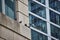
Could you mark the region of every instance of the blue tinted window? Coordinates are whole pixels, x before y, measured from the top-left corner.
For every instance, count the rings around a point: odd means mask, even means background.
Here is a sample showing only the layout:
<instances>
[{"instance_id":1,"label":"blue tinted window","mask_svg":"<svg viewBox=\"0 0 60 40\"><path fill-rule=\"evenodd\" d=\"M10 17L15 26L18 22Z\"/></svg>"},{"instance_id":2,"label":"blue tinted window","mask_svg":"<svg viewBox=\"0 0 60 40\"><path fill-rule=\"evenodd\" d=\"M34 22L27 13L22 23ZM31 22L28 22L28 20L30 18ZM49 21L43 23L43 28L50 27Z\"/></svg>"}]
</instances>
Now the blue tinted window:
<instances>
[{"instance_id":1,"label":"blue tinted window","mask_svg":"<svg viewBox=\"0 0 60 40\"><path fill-rule=\"evenodd\" d=\"M31 30L32 40L49 40L46 38L48 37L44 35L37 32L33 30Z\"/></svg>"},{"instance_id":2,"label":"blue tinted window","mask_svg":"<svg viewBox=\"0 0 60 40\"><path fill-rule=\"evenodd\" d=\"M31 26L35 28L44 32L47 33L47 27L46 22L32 15L28 15L30 16L30 24L33 24L29 26Z\"/></svg>"},{"instance_id":3,"label":"blue tinted window","mask_svg":"<svg viewBox=\"0 0 60 40\"><path fill-rule=\"evenodd\" d=\"M45 4L45 0L36 0L43 4Z\"/></svg>"},{"instance_id":4,"label":"blue tinted window","mask_svg":"<svg viewBox=\"0 0 60 40\"><path fill-rule=\"evenodd\" d=\"M52 39L50 40L54 40L56 39Z\"/></svg>"},{"instance_id":5,"label":"blue tinted window","mask_svg":"<svg viewBox=\"0 0 60 40\"><path fill-rule=\"evenodd\" d=\"M56 24L60 25L60 15L50 10L50 21Z\"/></svg>"},{"instance_id":6,"label":"blue tinted window","mask_svg":"<svg viewBox=\"0 0 60 40\"><path fill-rule=\"evenodd\" d=\"M60 28L57 27L53 25L51 25L51 35L54 37L59 39L60 40Z\"/></svg>"},{"instance_id":7,"label":"blue tinted window","mask_svg":"<svg viewBox=\"0 0 60 40\"><path fill-rule=\"evenodd\" d=\"M15 19L15 1L13 0L5 0L5 5L6 15L14 19Z\"/></svg>"},{"instance_id":8,"label":"blue tinted window","mask_svg":"<svg viewBox=\"0 0 60 40\"><path fill-rule=\"evenodd\" d=\"M42 6L33 1L29 1L29 10L34 13L44 18L46 18L46 11L45 7Z\"/></svg>"},{"instance_id":9,"label":"blue tinted window","mask_svg":"<svg viewBox=\"0 0 60 40\"><path fill-rule=\"evenodd\" d=\"M46 33L47 33L47 27L46 22L30 14L29 15L29 20L30 26L35 28ZM30 11L37 15L46 19L46 8L42 6L31 0L29 0L29 11ZM31 34L32 40L48 40L46 36L36 32L31 30ZM36 0L38 1L44 4L45 4L45 0Z\"/></svg>"},{"instance_id":10,"label":"blue tinted window","mask_svg":"<svg viewBox=\"0 0 60 40\"><path fill-rule=\"evenodd\" d=\"M54 9L60 12L60 1L58 0L49 0L49 6Z\"/></svg>"},{"instance_id":11,"label":"blue tinted window","mask_svg":"<svg viewBox=\"0 0 60 40\"><path fill-rule=\"evenodd\" d=\"M0 0L0 12L2 12L2 1Z\"/></svg>"}]
</instances>

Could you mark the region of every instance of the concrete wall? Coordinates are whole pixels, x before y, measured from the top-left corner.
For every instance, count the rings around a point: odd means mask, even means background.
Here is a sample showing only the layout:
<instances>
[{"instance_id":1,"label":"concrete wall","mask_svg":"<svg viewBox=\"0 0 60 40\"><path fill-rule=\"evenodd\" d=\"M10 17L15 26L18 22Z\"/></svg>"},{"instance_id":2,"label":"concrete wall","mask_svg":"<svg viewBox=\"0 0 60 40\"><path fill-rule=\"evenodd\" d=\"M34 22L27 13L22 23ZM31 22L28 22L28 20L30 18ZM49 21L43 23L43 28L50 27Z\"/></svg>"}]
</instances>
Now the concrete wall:
<instances>
[{"instance_id":1,"label":"concrete wall","mask_svg":"<svg viewBox=\"0 0 60 40\"><path fill-rule=\"evenodd\" d=\"M4 40L5 39L1 39L0 37L0 40Z\"/></svg>"},{"instance_id":2,"label":"concrete wall","mask_svg":"<svg viewBox=\"0 0 60 40\"><path fill-rule=\"evenodd\" d=\"M29 28L25 26L26 23L29 27L29 20L28 7L28 0L16 0L16 13L17 21L16 21L13 19L9 17L2 13L0 13L0 40L31 40L31 32ZM22 23L18 23L21 21L22 21Z\"/></svg>"},{"instance_id":3,"label":"concrete wall","mask_svg":"<svg viewBox=\"0 0 60 40\"><path fill-rule=\"evenodd\" d=\"M0 35L2 38L0 38L2 40L29 40L25 38L24 37L17 34L1 26L0 27ZM2 39L3 37L5 39Z\"/></svg>"},{"instance_id":4,"label":"concrete wall","mask_svg":"<svg viewBox=\"0 0 60 40\"><path fill-rule=\"evenodd\" d=\"M21 25L16 21L1 13L0 14L0 38L1 36L2 38L1 38L0 39L1 40L4 40L5 39L8 40L30 40L29 35L30 37L30 31L27 27L25 28L23 26L19 26ZM24 28L25 30L24 32ZM4 38L4 39L1 39L3 38ZM24 34L24 35L23 36L23 34Z\"/></svg>"},{"instance_id":5,"label":"concrete wall","mask_svg":"<svg viewBox=\"0 0 60 40\"><path fill-rule=\"evenodd\" d=\"M28 6L28 0L17 0L17 7L16 11L18 15L18 22L22 21L22 23L20 23L21 28L20 29L21 34L31 39L31 33L30 29L23 25L27 24L29 27L29 19Z\"/></svg>"}]
</instances>

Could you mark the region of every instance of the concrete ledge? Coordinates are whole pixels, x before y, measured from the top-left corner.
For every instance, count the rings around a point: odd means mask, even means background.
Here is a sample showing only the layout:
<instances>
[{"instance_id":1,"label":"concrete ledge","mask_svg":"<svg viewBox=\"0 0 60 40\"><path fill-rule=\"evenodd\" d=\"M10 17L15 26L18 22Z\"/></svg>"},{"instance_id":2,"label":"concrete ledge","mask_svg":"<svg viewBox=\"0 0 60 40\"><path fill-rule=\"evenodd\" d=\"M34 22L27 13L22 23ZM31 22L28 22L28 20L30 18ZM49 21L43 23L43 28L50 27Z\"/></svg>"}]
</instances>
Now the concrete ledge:
<instances>
[{"instance_id":1,"label":"concrete ledge","mask_svg":"<svg viewBox=\"0 0 60 40\"><path fill-rule=\"evenodd\" d=\"M22 35L10 29L6 28L1 25L0 26L0 38L4 40L22 40L20 39L25 40L31 40Z\"/></svg>"},{"instance_id":2,"label":"concrete ledge","mask_svg":"<svg viewBox=\"0 0 60 40\"><path fill-rule=\"evenodd\" d=\"M29 33L31 33L29 31L31 30L27 28L26 30L29 32L28 34L27 36L26 31L24 35L24 33L23 26L19 26L21 25L16 21L7 16L2 13L0 13L0 28L2 26L15 33L24 37L25 38L30 40L31 39L30 35L31 36ZM21 30L21 28L22 28L22 29Z\"/></svg>"},{"instance_id":3,"label":"concrete ledge","mask_svg":"<svg viewBox=\"0 0 60 40\"><path fill-rule=\"evenodd\" d=\"M17 32L18 32L19 29L20 31L20 27L18 22L10 18L2 13L0 13L0 24L2 24L7 27Z\"/></svg>"}]
</instances>

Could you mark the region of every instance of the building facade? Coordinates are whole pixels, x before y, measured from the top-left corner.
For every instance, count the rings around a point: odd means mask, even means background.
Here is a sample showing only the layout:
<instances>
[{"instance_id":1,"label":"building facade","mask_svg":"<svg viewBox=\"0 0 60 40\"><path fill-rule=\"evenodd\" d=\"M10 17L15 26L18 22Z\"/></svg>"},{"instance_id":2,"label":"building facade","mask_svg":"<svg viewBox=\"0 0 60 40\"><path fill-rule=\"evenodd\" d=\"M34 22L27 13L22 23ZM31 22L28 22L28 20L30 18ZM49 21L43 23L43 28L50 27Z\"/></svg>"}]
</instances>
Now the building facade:
<instances>
[{"instance_id":1,"label":"building facade","mask_svg":"<svg viewBox=\"0 0 60 40\"><path fill-rule=\"evenodd\" d=\"M0 0L0 40L60 40L60 0Z\"/></svg>"},{"instance_id":2,"label":"building facade","mask_svg":"<svg viewBox=\"0 0 60 40\"><path fill-rule=\"evenodd\" d=\"M0 40L31 40L31 32L29 28L25 26L25 24L29 25L29 20L28 16L29 18L28 11L28 0L0 0Z\"/></svg>"},{"instance_id":3,"label":"building facade","mask_svg":"<svg viewBox=\"0 0 60 40\"><path fill-rule=\"evenodd\" d=\"M60 0L28 0L29 4L29 17L30 21L29 19L30 22L29 22L31 30L31 39L34 40L60 40Z\"/></svg>"}]
</instances>

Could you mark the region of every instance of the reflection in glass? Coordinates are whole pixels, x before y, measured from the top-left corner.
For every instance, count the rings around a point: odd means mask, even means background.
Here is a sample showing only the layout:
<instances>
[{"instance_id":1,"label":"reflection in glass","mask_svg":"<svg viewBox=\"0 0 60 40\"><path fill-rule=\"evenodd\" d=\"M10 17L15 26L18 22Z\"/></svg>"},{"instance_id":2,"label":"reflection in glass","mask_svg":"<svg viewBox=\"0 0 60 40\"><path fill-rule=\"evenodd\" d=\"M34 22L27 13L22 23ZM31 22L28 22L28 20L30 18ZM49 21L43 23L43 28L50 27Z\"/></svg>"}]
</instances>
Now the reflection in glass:
<instances>
[{"instance_id":1,"label":"reflection in glass","mask_svg":"<svg viewBox=\"0 0 60 40\"><path fill-rule=\"evenodd\" d=\"M49 0L49 6L54 9L60 12L60 1L58 0Z\"/></svg>"},{"instance_id":2,"label":"reflection in glass","mask_svg":"<svg viewBox=\"0 0 60 40\"><path fill-rule=\"evenodd\" d=\"M31 30L32 35L31 33L32 36L32 40L49 40L46 38L48 37L44 35L37 32L33 30Z\"/></svg>"},{"instance_id":3,"label":"reflection in glass","mask_svg":"<svg viewBox=\"0 0 60 40\"><path fill-rule=\"evenodd\" d=\"M34 13L44 18L46 18L46 11L45 7L44 7L40 5L35 2L31 1L29 1L29 10Z\"/></svg>"},{"instance_id":4,"label":"reflection in glass","mask_svg":"<svg viewBox=\"0 0 60 40\"><path fill-rule=\"evenodd\" d=\"M55 39L50 39L53 40Z\"/></svg>"},{"instance_id":5,"label":"reflection in glass","mask_svg":"<svg viewBox=\"0 0 60 40\"><path fill-rule=\"evenodd\" d=\"M28 15L30 16L30 24L33 24L29 26L31 26L44 32L47 33L47 27L46 22L32 15Z\"/></svg>"},{"instance_id":6,"label":"reflection in glass","mask_svg":"<svg viewBox=\"0 0 60 40\"><path fill-rule=\"evenodd\" d=\"M15 19L15 1L13 0L5 0L5 5L6 15L14 19Z\"/></svg>"},{"instance_id":7,"label":"reflection in glass","mask_svg":"<svg viewBox=\"0 0 60 40\"><path fill-rule=\"evenodd\" d=\"M50 21L56 24L60 25L60 15L50 10Z\"/></svg>"},{"instance_id":8,"label":"reflection in glass","mask_svg":"<svg viewBox=\"0 0 60 40\"><path fill-rule=\"evenodd\" d=\"M0 12L2 12L2 1L0 0Z\"/></svg>"},{"instance_id":9,"label":"reflection in glass","mask_svg":"<svg viewBox=\"0 0 60 40\"><path fill-rule=\"evenodd\" d=\"M43 4L45 4L45 0L36 0Z\"/></svg>"},{"instance_id":10,"label":"reflection in glass","mask_svg":"<svg viewBox=\"0 0 60 40\"><path fill-rule=\"evenodd\" d=\"M55 27L57 26L51 25L51 35L56 38L60 40L60 28Z\"/></svg>"}]
</instances>

